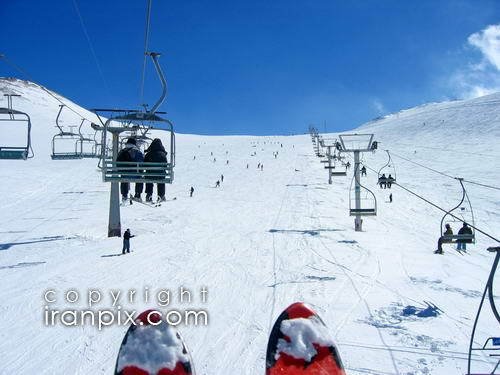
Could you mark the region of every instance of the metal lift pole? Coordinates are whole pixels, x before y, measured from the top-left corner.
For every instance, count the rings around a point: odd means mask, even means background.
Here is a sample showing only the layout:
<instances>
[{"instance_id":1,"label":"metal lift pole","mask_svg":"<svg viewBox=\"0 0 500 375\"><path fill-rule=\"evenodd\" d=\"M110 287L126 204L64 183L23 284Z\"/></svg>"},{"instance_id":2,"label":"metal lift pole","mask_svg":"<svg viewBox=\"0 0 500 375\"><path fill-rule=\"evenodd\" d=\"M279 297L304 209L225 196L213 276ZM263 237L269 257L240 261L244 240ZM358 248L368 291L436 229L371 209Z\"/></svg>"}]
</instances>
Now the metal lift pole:
<instances>
[{"instance_id":1,"label":"metal lift pole","mask_svg":"<svg viewBox=\"0 0 500 375\"><path fill-rule=\"evenodd\" d=\"M110 192L109 218L108 223L108 237L121 237L121 229L120 206L120 191L119 182L112 182ZM112 132L112 146L113 160L117 160L119 145L119 136L121 129L114 131L108 128L108 130Z\"/></svg>"},{"instance_id":2,"label":"metal lift pole","mask_svg":"<svg viewBox=\"0 0 500 375\"><path fill-rule=\"evenodd\" d=\"M355 149L354 154L354 160L355 166L354 164L355 171L354 169L355 187L355 206L356 210L361 210L361 188L359 183L360 179L360 171L359 167L360 163L360 151ZM355 231L362 231L362 220L361 215L356 215L354 223L355 225Z\"/></svg>"},{"instance_id":3,"label":"metal lift pole","mask_svg":"<svg viewBox=\"0 0 500 375\"><path fill-rule=\"evenodd\" d=\"M327 150L328 166L328 170L329 176L328 183L331 184L332 184L332 173L331 156L331 147L333 146L327 146Z\"/></svg>"}]
</instances>

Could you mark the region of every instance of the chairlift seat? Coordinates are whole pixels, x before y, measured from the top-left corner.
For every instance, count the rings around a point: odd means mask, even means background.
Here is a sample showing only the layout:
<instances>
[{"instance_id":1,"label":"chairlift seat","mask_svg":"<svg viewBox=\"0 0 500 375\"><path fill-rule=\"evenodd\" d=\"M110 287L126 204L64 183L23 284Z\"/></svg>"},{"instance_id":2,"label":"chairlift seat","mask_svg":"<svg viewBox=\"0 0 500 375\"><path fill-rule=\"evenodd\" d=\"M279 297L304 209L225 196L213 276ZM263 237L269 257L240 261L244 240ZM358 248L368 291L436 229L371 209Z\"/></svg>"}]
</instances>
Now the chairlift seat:
<instances>
[{"instance_id":1,"label":"chairlift seat","mask_svg":"<svg viewBox=\"0 0 500 375\"><path fill-rule=\"evenodd\" d=\"M109 160L105 161L103 171L104 181L107 182L158 183L172 183L173 179L173 167L171 163L164 163L142 162L137 163L129 162L120 162Z\"/></svg>"},{"instance_id":2,"label":"chairlift seat","mask_svg":"<svg viewBox=\"0 0 500 375\"><path fill-rule=\"evenodd\" d=\"M445 243L456 243L459 241L471 241L465 243L472 243L475 239L475 235L473 234L457 234L455 235L444 235L442 236L444 244Z\"/></svg>"},{"instance_id":3,"label":"chairlift seat","mask_svg":"<svg viewBox=\"0 0 500 375\"><path fill-rule=\"evenodd\" d=\"M376 216L376 209L370 208L366 208L362 209L350 209L350 216Z\"/></svg>"},{"instance_id":4,"label":"chairlift seat","mask_svg":"<svg viewBox=\"0 0 500 375\"><path fill-rule=\"evenodd\" d=\"M0 145L0 159L22 160L26 160L28 156L28 149L24 147L1 147Z\"/></svg>"}]
</instances>

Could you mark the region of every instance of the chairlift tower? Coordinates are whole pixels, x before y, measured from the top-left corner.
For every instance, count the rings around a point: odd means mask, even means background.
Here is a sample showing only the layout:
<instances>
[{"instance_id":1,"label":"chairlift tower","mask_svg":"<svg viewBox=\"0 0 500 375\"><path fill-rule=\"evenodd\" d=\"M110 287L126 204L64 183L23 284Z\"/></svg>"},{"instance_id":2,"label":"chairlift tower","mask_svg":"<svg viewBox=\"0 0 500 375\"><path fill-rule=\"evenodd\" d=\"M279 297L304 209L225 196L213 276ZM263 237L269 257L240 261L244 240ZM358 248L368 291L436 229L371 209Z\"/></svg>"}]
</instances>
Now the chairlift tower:
<instances>
[{"instance_id":1,"label":"chairlift tower","mask_svg":"<svg viewBox=\"0 0 500 375\"><path fill-rule=\"evenodd\" d=\"M172 122L157 115L165 112L157 112L158 108L165 99L167 91L166 81L158 61L159 53L148 53L153 62L161 82L163 89L160 97L153 107L147 112L140 110L120 110L94 109L102 125L92 124L92 129L102 131L101 154L103 181L111 182L108 227L108 237L121 237L120 200L120 183L173 183L173 168L175 164L175 137ZM120 145L120 134L129 130L141 123L147 123L150 129L164 130L170 132L170 146L169 161L165 163L147 163L117 162ZM112 160L106 160L107 131L112 134ZM98 112L109 112L114 114L104 122Z\"/></svg>"},{"instance_id":2,"label":"chairlift tower","mask_svg":"<svg viewBox=\"0 0 500 375\"><path fill-rule=\"evenodd\" d=\"M375 134L353 134L347 134L339 135L339 142L337 142L336 147L339 152L352 152L354 155L354 175L353 177L355 182L354 193L354 199L355 207L352 209L350 197L350 215L355 217L354 223L355 227L355 231L362 231L362 216L376 216L376 201L375 197L371 191L360 184L360 152L371 152L377 150L377 142L373 140ZM374 202L373 207L369 207L367 208L362 206L361 193L362 188L368 191L373 196Z\"/></svg>"}]
</instances>

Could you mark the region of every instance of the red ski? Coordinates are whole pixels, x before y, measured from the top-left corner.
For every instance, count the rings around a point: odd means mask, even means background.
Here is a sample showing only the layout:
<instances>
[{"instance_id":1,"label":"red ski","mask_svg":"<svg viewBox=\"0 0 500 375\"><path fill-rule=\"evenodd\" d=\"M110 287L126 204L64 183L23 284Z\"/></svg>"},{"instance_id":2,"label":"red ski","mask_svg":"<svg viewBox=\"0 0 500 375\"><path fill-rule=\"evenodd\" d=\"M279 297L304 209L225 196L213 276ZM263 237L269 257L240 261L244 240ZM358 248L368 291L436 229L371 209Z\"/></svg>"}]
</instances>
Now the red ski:
<instances>
[{"instance_id":1,"label":"red ski","mask_svg":"<svg viewBox=\"0 0 500 375\"><path fill-rule=\"evenodd\" d=\"M161 315L153 310L147 310L140 314L133 324L129 328L122 342L117 359L114 375L195 375L194 369L190 355L179 333L171 326L161 318Z\"/></svg>"},{"instance_id":2,"label":"red ski","mask_svg":"<svg viewBox=\"0 0 500 375\"><path fill-rule=\"evenodd\" d=\"M266 357L266 375L346 375L337 349L331 338L323 321L312 309L305 304L299 302L293 304L281 313L274 325L269 338Z\"/></svg>"}]
</instances>

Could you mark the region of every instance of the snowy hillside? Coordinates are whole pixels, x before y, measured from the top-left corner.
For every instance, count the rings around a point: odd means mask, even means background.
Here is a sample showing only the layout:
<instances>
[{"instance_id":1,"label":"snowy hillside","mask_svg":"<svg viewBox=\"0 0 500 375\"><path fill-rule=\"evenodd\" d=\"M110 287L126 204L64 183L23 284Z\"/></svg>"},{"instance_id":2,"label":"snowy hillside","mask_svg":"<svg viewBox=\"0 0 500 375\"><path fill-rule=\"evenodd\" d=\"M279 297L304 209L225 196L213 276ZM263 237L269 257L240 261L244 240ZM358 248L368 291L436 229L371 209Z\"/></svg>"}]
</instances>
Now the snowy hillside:
<instances>
[{"instance_id":1,"label":"snowy hillside","mask_svg":"<svg viewBox=\"0 0 500 375\"><path fill-rule=\"evenodd\" d=\"M373 132L380 143L379 151L362 156L369 173L363 181L377 196L379 212L376 217L364 218L363 232L354 232L353 218L348 215L350 177L339 177L329 186L326 170L314 154L309 135L269 137L177 135L177 161L173 186L167 186L167 200L160 208L139 204L122 207L122 228L132 229L132 254L120 256L121 238L107 238L109 186L101 180L96 159L53 161L49 156L59 102L37 86L23 81L0 80L0 91L19 93L23 98L14 98L14 107L28 112L32 118L34 158L26 161L0 160L1 195L0 242L0 309L3 317L0 327L1 374L109 374L113 371L119 347L127 327L115 324L100 330L87 324L74 327L44 326L44 293L51 289L58 300L49 309L88 309L87 291L100 290L103 299L90 309L113 309L110 291L137 290L136 302L119 301L123 309L159 308L155 299L145 302L145 293L169 288L172 294L167 309L205 309L209 315L208 326L179 326L194 359L197 374L263 374L268 333L279 313L294 301L304 301L312 305L325 322L340 351L347 374L465 374L467 369L467 353L472 324L494 256L485 249L496 244L481 234L463 256L446 244L444 255L433 255L440 232L441 212L397 187L391 189L395 201L388 203L389 190L378 189L376 171L386 162L385 148L391 150L399 184L448 209L459 202L462 193L458 181L418 165L487 185L500 186L496 165L500 157L500 94L468 101L433 104L410 109L364 125L356 131ZM465 185L473 205L477 226L493 235L500 236L500 191L471 184ZM488 337L500 335L500 328L487 310L478 327L478 346ZM476 353L473 358L476 372L492 371L494 360ZM63 298L68 289L80 292L80 300L72 305ZM192 302L179 302L179 287L192 291ZM60 98L79 113L94 119L93 115L68 100ZM13 139L17 134L1 132L1 144ZM81 121L77 115L68 113L65 124ZM205 286L209 300L202 302L199 292ZM220 188L213 187L222 173L225 177ZM189 187L194 186L194 197L189 197ZM181 134L183 127L172 119Z\"/></svg>"}]
</instances>

